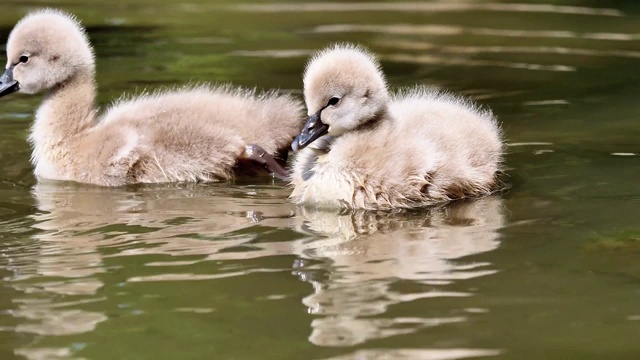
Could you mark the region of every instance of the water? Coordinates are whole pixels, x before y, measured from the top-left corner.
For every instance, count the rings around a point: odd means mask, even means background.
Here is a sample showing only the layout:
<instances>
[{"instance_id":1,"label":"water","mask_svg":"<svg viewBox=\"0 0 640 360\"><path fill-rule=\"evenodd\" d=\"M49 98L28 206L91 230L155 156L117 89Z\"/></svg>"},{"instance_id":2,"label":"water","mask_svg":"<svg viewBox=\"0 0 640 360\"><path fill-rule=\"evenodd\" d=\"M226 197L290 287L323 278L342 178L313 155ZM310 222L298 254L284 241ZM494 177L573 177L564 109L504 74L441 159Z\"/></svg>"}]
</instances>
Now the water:
<instances>
[{"instance_id":1,"label":"water","mask_svg":"<svg viewBox=\"0 0 640 360\"><path fill-rule=\"evenodd\" d=\"M441 2L356 2L334 3L291 2L227 3L136 0L108 3L3 0L0 6L0 36L5 39L13 25L29 7L58 6L77 14L87 26L98 55L99 102L104 106L122 93L202 81L233 82L239 85L300 91L302 70L310 52L336 41L362 42L380 55L392 87L433 84L466 94L493 108L501 120L510 147L507 159L510 191L490 198L419 211L333 214L303 211L286 202L289 191L280 181L241 179L232 184L139 186L115 189L51 182L36 182L31 173L26 135L38 97L12 96L0 100L0 359L463 359L636 358L640 352L640 262L640 191L638 187L640 118L640 7L635 1Z\"/></svg>"}]
</instances>

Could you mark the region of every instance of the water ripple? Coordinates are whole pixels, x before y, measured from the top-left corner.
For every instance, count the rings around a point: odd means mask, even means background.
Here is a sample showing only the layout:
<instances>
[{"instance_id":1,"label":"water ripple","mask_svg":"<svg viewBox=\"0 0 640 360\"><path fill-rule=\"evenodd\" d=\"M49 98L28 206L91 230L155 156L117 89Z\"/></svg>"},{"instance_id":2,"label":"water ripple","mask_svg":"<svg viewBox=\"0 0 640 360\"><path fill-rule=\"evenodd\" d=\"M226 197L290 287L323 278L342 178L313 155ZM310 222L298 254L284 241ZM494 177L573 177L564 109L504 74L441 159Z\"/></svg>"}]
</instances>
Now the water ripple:
<instances>
[{"instance_id":1,"label":"water ripple","mask_svg":"<svg viewBox=\"0 0 640 360\"><path fill-rule=\"evenodd\" d=\"M621 17L624 13L616 9L573 6L567 6L547 4L523 4L491 3L439 2L435 3L415 2L364 2L360 3L344 2L310 2L308 3L248 4L240 4L232 6L231 9L248 12L278 13L285 12L361 12L365 11L394 12L427 12L431 13L444 12L458 12L481 11L539 13L567 14L576 15L607 16Z\"/></svg>"},{"instance_id":2,"label":"water ripple","mask_svg":"<svg viewBox=\"0 0 640 360\"><path fill-rule=\"evenodd\" d=\"M432 65L433 64L453 66L497 67L501 67L515 69L540 71L563 72L573 72L577 70L575 67L561 64L551 65L536 64L532 63L514 62L495 60L479 60L462 58L448 57L443 57L431 55L421 55L397 53L398 54L387 54L380 57L383 59L401 63L424 64Z\"/></svg>"},{"instance_id":3,"label":"water ripple","mask_svg":"<svg viewBox=\"0 0 640 360\"><path fill-rule=\"evenodd\" d=\"M181 274L164 274L152 276L145 276L133 277L127 280L129 282L139 282L162 281L189 281L210 280L219 279L237 276L245 276L252 273L265 273L287 271L291 271L288 269L247 269L237 272L230 272L214 274L187 274L189 273Z\"/></svg>"},{"instance_id":4,"label":"water ripple","mask_svg":"<svg viewBox=\"0 0 640 360\"><path fill-rule=\"evenodd\" d=\"M391 319L383 319L379 318L371 319L358 319L343 317L326 317L321 319L313 319L311 325L314 330L309 337L309 341L316 345L334 347L344 347L357 345L365 342L371 340L412 333L420 329L448 324L463 322L467 319L463 317L437 318L408 318L398 317Z\"/></svg>"},{"instance_id":5,"label":"water ripple","mask_svg":"<svg viewBox=\"0 0 640 360\"><path fill-rule=\"evenodd\" d=\"M427 50L455 54L542 54L565 55L592 57L606 57L604 56L627 58L640 59L640 51L614 50L602 50L553 46L460 46L442 45L421 41L413 41L397 39L393 40L374 41L375 45L405 50L422 51Z\"/></svg>"},{"instance_id":6,"label":"water ripple","mask_svg":"<svg viewBox=\"0 0 640 360\"><path fill-rule=\"evenodd\" d=\"M466 320L462 318L417 318L410 322L404 322L401 329L395 329L397 319L369 318L386 314L388 308L397 304L433 298L474 296L472 292L450 291L447 286L459 281L490 275L496 272L489 263L457 260L471 255L494 250L499 246L499 231L504 225L502 202L500 198L487 198L480 201L460 204L442 209L433 209L428 216L385 216L362 212L340 215L318 211L303 211L304 222L300 228L313 233L322 234L324 238L312 240L302 240L292 243L295 252L303 258L325 260L324 266L314 265L306 266L304 260L294 265L294 274L312 285L314 292L302 300L309 313L326 316L312 321L310 341L317 345L330 346L350 346L374 339L414 332L426 326L437 326ZM415 285L410 289L397 288L397 282L408 279ZM329 272L331 276L318 278L318 270Z\"/></svg>"},{"instance_id":7,"label":"water ripple","mask_svg":"<svg viewBox=\"0 0 640 360\"><path fill-rule=\"evenodd\" d=\"M367 212L333 213L292 207L286 200L288 189L278 188L211 186L143 188L139 190L108 189L54 184L43 182L32 189L40 211L33 216L34 240L26 262L14 265L14 276L6 281L24 296L12 315L24 319L13 331L47 335L78 334L93 331L98 324L108 319L108 314L84 309L89 302L102 301L97 295L105 285L97 275L110 271L106 264L127 257L126 263L144 266L144 272L127 276L121 283L128 287L153 282L171 282L214 281L253 274L289 273L310 284L310 293L301 300L306 310L311 315L309 341L319 346L349 346L387 337L413 333L421 329L458 323L483 314L467 312L464 316L385 317L389 307L399 304L438 298L474 297L474 291L449 288L457 283L497 273L491 263L464 259L469 256L495 250L499 245L499 230L504 226L502 198L494 197L418 212ZM266 266L246 266L245 259L291 257L290 267L282 267L282 262ZM411 287L400 286L403 281L411 281ZM198 265L208 261L206 268ZM68 297L61 301L56 296Z\"/></svg>"},{"instance_id":8,"label":"water ripple","mask_svg":"<svg viewBox=\"0 0 640 360\"><path fill-rule=\"evenodd\" d=\"M268 58L283 58L306 57L312 55L315 50L294 49L285 49L283 50L254 50L256 51L239 50L229 53L229 55L234 56L259 57Z\"/></svg>"},{"instance_id":9,"label":"water ripple","mask_svg":"<svg viewBox=\"0 0 640 360\"><path fill-rule=\"evenodd\" d=\"M509 29L485 28L478 28L450 25L426 25L404 24L332 24L330 25L321 25L314 27L310 30L313 33L351 33L358 32L403 35L454 36L469 35L493 37L540 38L571 39L583 39L617 41L632 41L640 39L640 34L608 33L578 33L573 31L553 30L531 30Z\"/></svg>"},{"instance_id":10,"label":"water ripple","mask_svg":"<svg viewBox=\"0 0 640 360\"><path fill-rule=\"evenodd\" d=\"M372 359L385 360L389 359L406 360L451 360L495 356L499 355L503 352L499 350L475 349L396 349L369 349L365 350L358 350L352 353L345 355L328 358L324 360L349 360Z\"/></svg>"}]
</instances>

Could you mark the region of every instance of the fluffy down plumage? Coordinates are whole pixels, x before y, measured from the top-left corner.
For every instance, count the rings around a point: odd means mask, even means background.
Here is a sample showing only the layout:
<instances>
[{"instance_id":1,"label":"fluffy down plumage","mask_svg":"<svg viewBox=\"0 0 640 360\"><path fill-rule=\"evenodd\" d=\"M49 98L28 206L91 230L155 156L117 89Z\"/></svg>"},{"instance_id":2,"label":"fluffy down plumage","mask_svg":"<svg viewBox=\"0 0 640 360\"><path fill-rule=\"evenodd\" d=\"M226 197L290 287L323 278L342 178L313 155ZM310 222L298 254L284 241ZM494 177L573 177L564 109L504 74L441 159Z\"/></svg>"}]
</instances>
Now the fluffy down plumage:
<instances>
[{"instance_id":1,"label":"fluffy down plumage","mask_svg":"<svg viewBox=\"0 0 640 360\"><path fill-rule=\"evenodd\" d=\"M456 199L488 195L499 187L497 175L501 168L504 147L498 122L490 110L482 109L469 100L441 91L420 87L404 90L393 95L389 94L384 76L376 59L362 47L350 45L338 45L322 51L311 59L305 72L304 87L305 97L310 119L294 143L294 148L303 148L298 154L294 163L291 183L294 187L291 197L296 204L330 208L340 207L374 209L422 207ZM303 143L322 127L324 132L314 134L319 137L305 147Z\"/></svg>"},{"instance_id":2,"label":"fluffy down plumage","mask_svg":"<svg viewBox=\"0 0 640 360\"><path fill-rule=\"evenodd\" d=\"M7 45L7 68L23 93L46 93L45 99L37 111L29 139L33 147L32 159L37 177L59 180L67 180L109 186L116 186L131 183L145 183L225 180L233 176L247 145L257 144L272 156L285 149L299 130L302 105L290 96L280 96L273 92L258 94L254 91L224 86L198 86L167 90L118 100L101 115L95 106L96 91L94 55L84 29L71 14L49 9L32 12L19 21L10 34Z\"/></svg>"}]
</instances>

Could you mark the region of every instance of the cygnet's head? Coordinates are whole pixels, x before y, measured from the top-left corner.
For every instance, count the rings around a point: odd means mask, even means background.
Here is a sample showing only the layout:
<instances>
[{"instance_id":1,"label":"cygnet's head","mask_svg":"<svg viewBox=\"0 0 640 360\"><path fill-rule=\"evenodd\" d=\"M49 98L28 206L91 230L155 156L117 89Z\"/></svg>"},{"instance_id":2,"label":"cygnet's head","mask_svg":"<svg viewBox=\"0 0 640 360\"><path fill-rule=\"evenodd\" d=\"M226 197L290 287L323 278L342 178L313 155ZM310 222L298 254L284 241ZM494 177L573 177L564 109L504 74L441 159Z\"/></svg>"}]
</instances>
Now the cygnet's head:
<instances>
[{"instance_id":1,"label":"cygnet's head","mask_svg":"<svg viewBox=\"0 0 640 360\"><path fill-rule=\"evenodd\" d=\"M300 150L318 138L326 134L336 137L365 125L386 110L389 99L386 81L379 64L374 56L362 47L348 44L342 44L327 48L319 52L311 58L306 68L304 76L304 95L309 117L301 133L297 136L292 145L293 150Z\"/></svg>"},{"instance_id":2,"label":"cygnet's head","mask_svg":"<svg viewBox=\"0 0 640 360\"><path fill-rule=\"evenodd\" d=\"M27 15L17 23L9 36L6 47L7 57L7 64L4 73L0 79L0 97L16 91L31 94L36 93L56 87L64 83L73 77L82 74L93 75L95 69L93 52L84 29L74 16L57 10L47 9L33 12Z\"/></svg>"}]
</instances>

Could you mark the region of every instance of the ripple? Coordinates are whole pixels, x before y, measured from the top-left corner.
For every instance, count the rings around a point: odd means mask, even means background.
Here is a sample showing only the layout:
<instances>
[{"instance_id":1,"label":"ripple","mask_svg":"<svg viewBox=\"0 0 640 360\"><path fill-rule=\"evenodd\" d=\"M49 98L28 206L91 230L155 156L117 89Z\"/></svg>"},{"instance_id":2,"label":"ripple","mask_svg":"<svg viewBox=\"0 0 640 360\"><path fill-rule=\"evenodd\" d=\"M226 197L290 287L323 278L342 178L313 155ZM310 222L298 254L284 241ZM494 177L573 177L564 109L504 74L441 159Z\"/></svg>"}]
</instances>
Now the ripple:
<instances>
[{"instance_id":1,"label":"ripple","mask_svg":"<svg viewBox=\"0 0 640 360\"><path fill-rule=\"evenodd\" d=\"M196 313L197 314L210 313L214 311L214 309L208 308L176 308L175 311L180 312Z\"/></svg>"},{"instance_id":2,"label":"ripple","mask_svg":"<svg viewBox=\"0 0 640 360\"><path fill-rule=\"evenodd\" d=\"M15 352L16 355L20 355L29 360L46 360L69 359L72 355L71 349L66 348L23 348L21 349L16 349Z\"/></svg>"},{"instance_id":3,"label":"ripple","mask_svg":"<svg viewBox=\"0 0 640 360\"><path fill-rule=\"evenodd\" d=\"M146 282L169 281L195 281L219 279L238 276L242 276L254 273L267 273L274 272L291 271L288 269L248 269L243 271L212 274L165 274L149 276L142 276L129 278L127 282Z\"/></svg>"},{"instance_id":4,"label":"ripple","mask_svg":"<svg viewBox=\"0 0 640 360\"><path fill-rule=\"evenodd\" d=\"M590 33L583 35L583 38L597 40L620 41L635 41L640 39L640 34L635 34L613 33Z\"/></svg>"},{"instance_id":5,"label":"ripple","mask_svg":"<svg viewBox=\"0 0 640 360\"><path fill-rule=\"evenodd\" d=\"M367 350L358 350L349 354L324 359L327 360L349 360L372 359L385 360L389 359L408 360L450 360L495 356L502 354L502 350L470 349L369 349Z\"/></svg>"},{"instance_id":6,"label":"ripple","mask_svg":"<svg viewBox=\"0 0 640 360\"><path fill-rule=\"evenodd\" d=\"M91 295L96 293L104 285L99 280L91 278L84 278L60 281L52 281L37 283L31 283L27 285L23 285L19 281L32 277L20 277L13 279L14 283L14 288L27 294L50 293L61 295Z\"/></svg>"},{"instance_id":7,"label":"ripple","mask_svg":"<svg viewBox=\"0 0 640 360\"><path fill-rule=\"evenodd\" d=\"M22 323L16 326L15 331L21 333L31 333L41 335L55 335L59 336L66 335L80 334L93 331L98 324L108 319L108 317L102 313L79 310L55 310L44 308L26 309L14 310L13 315L31 321L36 321L35 323L27 322Z\"/></svg>"},{"instance_id":8,"label":"ripple","mask_svg":"<svg viewBox=\"0 0 640 360\"><path fill-rule=\"evenodd\" d=\"M416 2L364 2L360 3L344 2L310 2L308 3L248 4L239 4L230 7L238 11L272 13L291 12L361 12L365 11L396 12L427 12L431 13L444 12L458 12L481 11L504 12L543 13L621 17L625 14L617 9L543 4L520 4L492 3L438 2L434 3Z\"/></svg>"},{"instance_id":9,"label":"ripple","mask_svg":"<svg viewBox=\"0 0 640 360\"><path fill-rule=\"evenodd\" d=\"M572 31L550 30L528 30L512 29L478 28L466 27L451 25L425 25L403 24L333 24L317 26L311 29L311 33L351 33L355 32L372 33L379 33L393 35L450 36L473 35L477 36L498 37L535 38L570 39L581 39L615 41L634 41L640 39L640 34L608 33L577 33Z\"/></svg>"},{"instance_id":10,"label":"ripple","mask_svg":"<svg viewBox=\"0 0 640 360\"><path fill-rule=\"evenodd\" d=\"M507 143L507 146L511 147L526 146L550 146L554 145L553 143L549 142L516 142L514 143Z\"/></svg>"},{"instance_id":11,"label":"ripple","mask_svg":"<svg viewBox=\"0 0 640 360\"><path fill-rule=\"evenodd\" d=\"M42 212L33 216L38 233L33 235L36 252L29 255L29 261L16 267L16 276L8 281L13 288L31 296L52 297L56 295L94 297L105 284L94 275L108 271L106 264L124 257L136 257L124 262L144 266L144 273L134 272L123 283L133 286L137 283L211 281L260 273L290 273L312 285L309 294L302 299L302 305L316 316L310 323L309 340L319 345L356 344L386 337L413 333L421 329L468 321L468 317L482 315L386 318L387 309L398 304L425 301L435 298L473 297L475 291L448 288L456 283L497 273L489 262L461 260L468 256L495 250L500 244L498 231L504 224L502 198L493 197L417 212L367 212L333 213L294 208L286 202L287 188L232 187L224 186L127 190L40 184L32 191ZM17 331L45 334L79 333L93 331L97 324L108 319L105 314L45 302L20 303L14 315L27 319ZM281 260L272 266L248 267L242 260L283 256L301 259L284 268ZM20 281L39 276L51 277L51 281L36 283ZM411 288L397 287L400 281L411 281ZM213 266L199 267L200 262L213 262ZM175 311L195 311L187 305Z\"/></svg>"},{"instance_id":12,"label":"ripple","mask_svg":"<svg viewBox=\"0 0 640 360\"><path fill-rule=\"evenodd\" d=\"M312 322L311 343L325 346L349 346L385 337L412 333L426 327L466 321L465 317L441 318L415 318L410 321L400 320L402 327L395 320L376 317L385 315L389 308L398 304L436 298L474 296L473 292L450 291L446 287L456 282L494 274L491 263L455 260L472 255L495 250L499 245L499 231L504 225L502 202L500 198L487 198L480 201L433 209L428 214L400 215L357 212L342 215L318 211L303 211L305 222L301 227L325 237L311 241L303 239L292 244L300 257L327 261L324 267L300 262L294 265L294 274L313 285L313 293L302 299L308 313L325 316ZM411 290L396 287L397 282L409 279L413 285ZM319 278L313 275L323 268L330 276Z\"/></svg>"},{"instance_id":13,"label":"ripple","mask_svg":"<svg viewBox=\"0 0 640 360\"><path fill-rule=\"evenodd\" d=\"M315 345L333 347L346 347L361 344L367 341L412 333L418 329L462 322L467 319L463 317L439 318L410 318L398 317L391 319L357 319L345 317L328 317L320 319L314 319L311 324L313 331L308 340Z\"/></svg>"},{"instance_id":14,"label":"ripple","mask_svg":"<svg viewBox=\"0 0 640 360\"><path fill-rule=\"evenodd\" d=\"M528 106L540 106L561 105L568 105L569 103L568 101L560 99L555 99L557 100L548 100L528 101L524 102L523 105Z\"/></svg>"},{"instance_id":15,"label":"ripple","mask_svg":"<svg viewBox=\"0 0 640 360\"><path fill-rule=\"evenodd\" d=\"M546 54L597 57L618 57L625 58L640 59L640 51L611 50L601 50L552 46L461 46L439 45L432 43L420 41L413 41L396 39L373 42L377 45L381 46L405 50L423 51L427 50L445 53L460 54Z\"/></svg>"},{"instance_id":16,"label":"ripple","mask_svg":"<svg viewBox=\"0 0 640 360\"><path fill-rule=\"evenodd\" d=\"M226 44L230 44L233 42L231 38L215 37L179 37L174 40L180 44L198 44L209 45Z\"/></svg>"},{"instance_id":17,"label":"ripple","mask_svg":"<svg viewBox=\"0 0 640 360\"><path fill-rule=\"evenodd\" d=\"M285 58L304 57L312 55L315 51L314 50L296 49L286 49L284 50L258 50L254 51L240 50L229 53L229 55L234 56L254 57L273 58Z\"/></svg>"},{"instance_id":18,"label":"ripple","mask_svg":"<svg viewBox=\"0 0 640 360\"><path fill-rule=\"evenodd\" d=\"M403 54L389 54L381 56L382 59L401 63L423 64L432 65L465 66L480 67L501 67L515 69L558 72L573 72L577 70L575 67L566 65L547 65L528 63L491 60L478 60L462 58L448 57L442 57L430 55L425 55Z\"/></svg>"},{"instance_id":19,"label":"ripple","mask_svg":"<svg viewBox=\"0 0 640 360\"><path fill-rule=\"evenodd\" d=\"M380 55L380 58L384 60L405 63L432 64L455 66L474 66L501 67L541 71L556 71L565 72L576 71L575 67L564 65L547 65L528 63L487 60L476 60L459 57L428 55L399 54L390 54ZM309 56L315 52L311 50L261 50L259 51L235 51L230 53L230 55L239 56L255 57L274 58L292 58ZM467 51L448 51L444 47L442 52L460 53L472 53L474 49L467 49ZM395 46L402 46L401 43L389 42ZM618 54L621 56L636 56L633 54ZM640 53L635 54L640 58ZM481 51L479 48L475 50ZM491 49L487 51L493 52Z\"/></svg>"}]
</instances>

